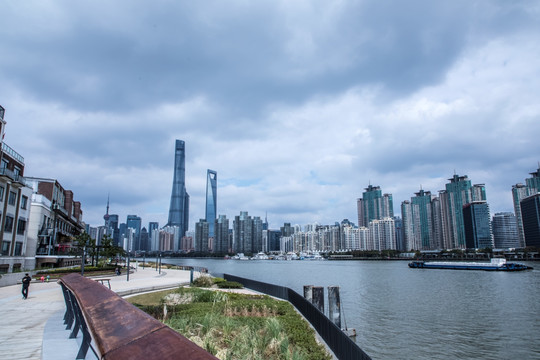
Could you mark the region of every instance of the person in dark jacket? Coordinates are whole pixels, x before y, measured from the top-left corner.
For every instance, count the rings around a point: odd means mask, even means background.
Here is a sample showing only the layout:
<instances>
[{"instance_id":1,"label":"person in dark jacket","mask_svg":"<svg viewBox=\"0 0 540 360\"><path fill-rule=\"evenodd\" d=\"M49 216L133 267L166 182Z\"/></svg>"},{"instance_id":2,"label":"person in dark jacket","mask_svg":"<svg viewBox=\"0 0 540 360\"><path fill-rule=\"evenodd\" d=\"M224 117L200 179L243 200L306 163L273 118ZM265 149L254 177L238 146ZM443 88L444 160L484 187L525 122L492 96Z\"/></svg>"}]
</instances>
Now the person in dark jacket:
<instances>
[{"instance_id":1,"label":"person in dark jacket","mask_svg":"<svg viewBox=\"0 0 540 360\"><path fill-rule=\"evenodd\" d=\"M31 280L32 280L28 273L26 273L22 280L22 293L23 299L27 299L28 295L28 291Z\"/></svg>"}]
</instances>

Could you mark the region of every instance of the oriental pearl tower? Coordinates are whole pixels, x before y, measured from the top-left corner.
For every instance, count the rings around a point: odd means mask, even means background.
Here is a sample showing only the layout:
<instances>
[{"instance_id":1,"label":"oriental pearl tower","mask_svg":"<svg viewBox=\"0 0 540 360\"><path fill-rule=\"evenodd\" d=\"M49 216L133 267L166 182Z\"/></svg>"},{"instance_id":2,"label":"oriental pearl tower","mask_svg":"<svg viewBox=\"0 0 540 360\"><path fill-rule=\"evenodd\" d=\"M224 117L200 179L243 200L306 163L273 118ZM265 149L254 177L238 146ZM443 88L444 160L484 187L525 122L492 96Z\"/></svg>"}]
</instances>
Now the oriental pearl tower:
<instances>
[{"instance_id":1,"label":"oriental pearl tower","mask_svg":"<svg viewBox=\"0 0 540 360\"><path fill-rule=\"evenodd\" d=\"M108 195L106 211L106 213L103 217L105 221L105 225L106 229L109 229L110 225L109 221L110 217L109 212L109 195Z\"/></svg>"}]
</instances>

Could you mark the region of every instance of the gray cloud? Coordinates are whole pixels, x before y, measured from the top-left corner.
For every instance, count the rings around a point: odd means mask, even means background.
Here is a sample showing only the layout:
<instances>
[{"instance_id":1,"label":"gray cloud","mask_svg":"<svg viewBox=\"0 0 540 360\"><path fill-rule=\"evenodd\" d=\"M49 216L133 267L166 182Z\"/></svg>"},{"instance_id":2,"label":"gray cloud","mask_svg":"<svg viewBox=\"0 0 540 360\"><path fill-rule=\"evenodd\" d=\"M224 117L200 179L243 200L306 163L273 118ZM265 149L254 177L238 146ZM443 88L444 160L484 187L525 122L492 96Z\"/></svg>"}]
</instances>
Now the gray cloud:
<instances>
[{"instance_id":1,"label":"gray cloud","mask_svg":"<svg viewBox=\"0 0 540 360\"><path fill-rule=\"evenodd\" d=\"M273 227L285 221L303 224L309 222L331 223L346 218L356 221L355 201L369 181L394 194L395 210L421 186L436 193L453 173L468 174L474 183L486 183L492 211L511 210L510 187L534 170L540 150L535 134L540 133L537 75L540 67L539 22L540 7L534 2L493 3L488 1L437 3L426 1L392 2L213 2L209 3L121 1L43 2L3 3L0 67L0 102L7 110L7 142L25 157L27 175L57 178L82 201L87 222L101 224L107 193L111 193L112 211L123 215L137 213L146 221L166 221L172 178L174 138L187 141L187 185L192 201L192 222L203 216L206 168L218 171L218 211L232 217L244 209L259 217L267 213Z\"/></svg>"}]
</instances>

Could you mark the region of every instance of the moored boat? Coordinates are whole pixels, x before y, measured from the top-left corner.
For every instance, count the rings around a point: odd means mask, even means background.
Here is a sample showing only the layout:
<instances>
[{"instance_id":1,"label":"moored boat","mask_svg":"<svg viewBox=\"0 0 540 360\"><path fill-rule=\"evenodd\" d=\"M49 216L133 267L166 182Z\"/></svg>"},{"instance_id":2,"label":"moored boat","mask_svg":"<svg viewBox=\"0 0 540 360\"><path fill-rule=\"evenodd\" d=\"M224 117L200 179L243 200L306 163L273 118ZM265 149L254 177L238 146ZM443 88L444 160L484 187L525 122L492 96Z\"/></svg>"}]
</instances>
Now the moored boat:
<instances>
[{"instance_id":1,"label":"moored boat","mask_svg":"<svg viewBox=\"0 0 540 360\"><path fill-rule=\"evenodd\" d=\"M432 261L428 262L420 261L414 261L407 264L411 268L434 269L443 269L466 270L475 270L498 271L520 271L534 269L531 267L523 264L515 263L509 263L503 258L493 258L489 263L485 262L442 262Z\"/></svg>"}]
</instances>

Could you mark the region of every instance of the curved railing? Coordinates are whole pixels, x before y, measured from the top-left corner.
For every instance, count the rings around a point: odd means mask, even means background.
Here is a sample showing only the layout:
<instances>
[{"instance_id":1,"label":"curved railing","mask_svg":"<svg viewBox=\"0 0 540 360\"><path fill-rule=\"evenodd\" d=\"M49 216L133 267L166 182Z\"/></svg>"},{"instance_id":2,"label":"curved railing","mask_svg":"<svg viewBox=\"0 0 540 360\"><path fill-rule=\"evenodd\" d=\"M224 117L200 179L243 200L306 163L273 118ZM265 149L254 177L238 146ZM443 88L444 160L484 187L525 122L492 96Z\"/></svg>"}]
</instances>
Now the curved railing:
<instances>
[{"instance_id":1,"label":"curved railing","mask_svg":"<svg viewBox=\"0 0 540 360\"><path fill-rule=\"evenodd\" d=\"M80 330L82 334L82 342L76 359L84 359L90 348L98 359L110 360L169 359L192 359L197 360L218 359L209 353L167 326L126 301L100 283L77 274L70 274L61 278L59 282L62 287L66 306L64 321L67 329L72 329L70 338L76 338Z\"/></svg>"}]
</instances>

